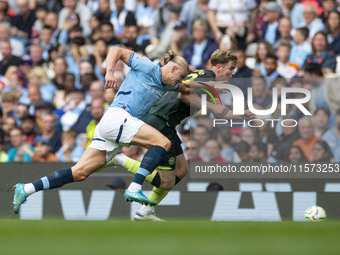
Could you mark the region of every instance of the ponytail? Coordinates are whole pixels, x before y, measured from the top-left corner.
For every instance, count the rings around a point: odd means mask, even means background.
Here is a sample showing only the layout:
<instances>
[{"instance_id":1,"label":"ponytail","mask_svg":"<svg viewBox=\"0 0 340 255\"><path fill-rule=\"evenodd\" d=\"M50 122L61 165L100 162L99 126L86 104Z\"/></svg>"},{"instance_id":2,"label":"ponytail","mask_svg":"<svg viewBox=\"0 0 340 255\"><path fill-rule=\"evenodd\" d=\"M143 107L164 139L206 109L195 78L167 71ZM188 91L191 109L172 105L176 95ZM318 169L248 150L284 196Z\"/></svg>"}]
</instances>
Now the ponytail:
<instances>
[{"instance_id":1,"label":"ponytail","mask_svg":"<svg viewBox=\"0 0 340 255\"><path fill-rule=\"evenodd\" d=\"M161 60L160 62L162 66L163 66L169 63L170 61L175 63L179 65L184 68L187 72L188 74L189 70L189 66L187 62L183 57L179 56L175 56L173 52L174 51L169 50L164 56Z\"/></svg>"}]
</instances>

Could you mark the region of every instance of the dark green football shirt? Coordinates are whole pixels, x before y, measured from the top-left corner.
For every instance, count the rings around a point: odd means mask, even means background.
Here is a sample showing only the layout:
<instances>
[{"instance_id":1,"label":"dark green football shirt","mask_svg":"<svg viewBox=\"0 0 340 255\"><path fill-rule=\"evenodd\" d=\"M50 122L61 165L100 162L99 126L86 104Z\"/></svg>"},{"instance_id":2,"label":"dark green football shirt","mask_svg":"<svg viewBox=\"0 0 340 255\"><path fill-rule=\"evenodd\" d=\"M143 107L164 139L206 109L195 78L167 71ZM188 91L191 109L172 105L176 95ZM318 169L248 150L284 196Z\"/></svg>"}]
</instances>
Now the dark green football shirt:
<instances>
[{"instance_id":1,"label":"dark green football shirt","mask_svg":"<svg viewBox=\"0 0 340 255\"><path fill-rule=\"evenodd\" d=\"M191 115L190 109L190 105L188 105L178 98L178 93L170 91L163 97L152 106L145 120L145 122L160 131L161 131L166 125L174 129L182 120ZM184 80L197 81L215 81L216 77L214 72L210 70L196 70L188 75Z\"/></svg>"}]
</instances>

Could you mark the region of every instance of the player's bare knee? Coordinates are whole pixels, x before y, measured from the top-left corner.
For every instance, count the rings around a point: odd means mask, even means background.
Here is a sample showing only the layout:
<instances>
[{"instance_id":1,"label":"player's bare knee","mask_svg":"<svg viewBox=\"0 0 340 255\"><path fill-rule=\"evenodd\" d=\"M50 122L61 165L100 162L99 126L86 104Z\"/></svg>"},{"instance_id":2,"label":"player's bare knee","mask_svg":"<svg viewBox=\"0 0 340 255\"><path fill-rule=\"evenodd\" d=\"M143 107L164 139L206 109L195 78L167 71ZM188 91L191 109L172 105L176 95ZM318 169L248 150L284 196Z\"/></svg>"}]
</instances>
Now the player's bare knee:
<instances>
[{"instance_id":1,"label":"player's bare knee","mask_svg":"<svg viewBox=\"0 0 340 255\"><path fill-rule=\"evenodd\" d=\"M74 181L76 182L80 182L85 180L90 175L85 171L82 170L84 169L78 168L76 169L72 169L72 173Z\"/></svg>"},{"instance_id":2,"label":"player's bare knee","mask_svg":"<svg viewBox=\"0 0 340 255\"><path fill-rule=\"evenodd\" d=\"M167 152L170 148L171 146L171 142L168 138L164 138L166 139L163 139L162 143L164 144L162 145L161 145Z\"/></svg>"}]
</instances>

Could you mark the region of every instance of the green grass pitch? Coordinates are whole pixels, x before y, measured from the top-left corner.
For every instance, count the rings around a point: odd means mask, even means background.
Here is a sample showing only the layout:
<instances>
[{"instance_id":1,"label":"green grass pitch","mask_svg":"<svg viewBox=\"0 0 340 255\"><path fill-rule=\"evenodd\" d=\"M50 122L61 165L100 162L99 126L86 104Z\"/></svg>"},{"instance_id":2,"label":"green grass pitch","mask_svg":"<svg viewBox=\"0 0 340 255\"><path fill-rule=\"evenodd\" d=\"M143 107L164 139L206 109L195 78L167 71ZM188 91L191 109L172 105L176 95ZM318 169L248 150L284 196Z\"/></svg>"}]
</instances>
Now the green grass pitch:
<instances>
[{"instance_id":1,"label":"green grass pitch","mask_svg":"<svg viewBox=\"0 0 340 255\"><path fill-rule=\"evenodd\" d=\"M31 221L0 219L0 248L1 254L8 255L13 254L38 255L42 254L51 255L70 254L74 255L127 254L154 254L165 255L188 254L203 255L228 254L276 255L287 254L291 255L300 254L340 254L340 222L322 222L318 223L310 222L227 222L192 221L144 222L135 222L115 220L101 221L76 221L54 220Z\"/></svg>"}]
</instances>

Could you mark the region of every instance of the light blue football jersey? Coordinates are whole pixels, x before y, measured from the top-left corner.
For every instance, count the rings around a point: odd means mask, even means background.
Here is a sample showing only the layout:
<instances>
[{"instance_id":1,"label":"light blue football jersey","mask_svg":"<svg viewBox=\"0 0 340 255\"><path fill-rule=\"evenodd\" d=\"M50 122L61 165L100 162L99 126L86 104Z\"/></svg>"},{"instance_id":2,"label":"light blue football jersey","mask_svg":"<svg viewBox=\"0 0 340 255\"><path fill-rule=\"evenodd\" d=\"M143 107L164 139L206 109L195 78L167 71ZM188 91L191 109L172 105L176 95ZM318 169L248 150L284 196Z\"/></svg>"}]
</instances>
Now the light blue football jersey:
<instances>
[{"instance_id":1,"label":"light blue football jersey","mask_svg":"<svg viewBox=\"0 0 340 255\"><path fill-rule=\"evenodd\" d=\"M162 83L162 76L160 64L153 63L150 59L141 56L135 52L132 52L128 64L131 68L120 88L117 93L113 102L109 107L118 107L122 108L125 106L125 110L133 116L139 119L144 120L149 110L154 103L164 96L164 94L168 91L177 89L179 85L172 87Z\"/></svg>"}]
</instances>

